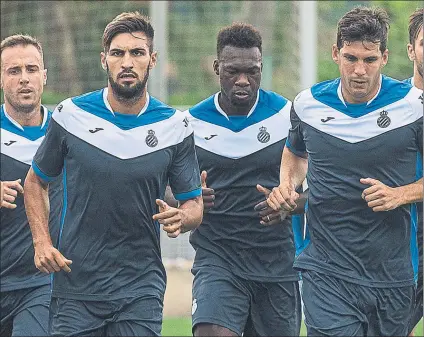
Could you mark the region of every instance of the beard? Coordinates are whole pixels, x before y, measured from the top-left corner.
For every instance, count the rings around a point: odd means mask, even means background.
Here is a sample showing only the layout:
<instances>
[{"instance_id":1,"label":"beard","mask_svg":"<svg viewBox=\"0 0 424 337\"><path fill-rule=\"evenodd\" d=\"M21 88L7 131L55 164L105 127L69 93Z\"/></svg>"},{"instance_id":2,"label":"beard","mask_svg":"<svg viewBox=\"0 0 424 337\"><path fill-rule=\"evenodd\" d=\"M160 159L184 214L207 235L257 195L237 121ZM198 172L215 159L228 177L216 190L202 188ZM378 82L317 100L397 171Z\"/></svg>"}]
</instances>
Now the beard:
<instances>
[{"instance_id":1,"label":"beard","mask_svg":"<svg viewBox=\"0 0 424 337\"><path fill-rule=\"evenodd\" d=\"M149 76L149 72L150 62L145 72L144 78L140 81L139 79L133 86L127 85L122 85L116 82L113 78L108 66L106 68L109 82L111 86L113 93L117 100L122 102L129 101L136 101L141 98L145 90L147 82Z\"/></svg>"},{"instance_id":2,"label":"beard","mask_svg":"<svg viewBox=\"0 0 424 337\"><path fill-rule=\"evenodd\" d=\"M14 111L18 111L19 113L28 114L34 111L38 104L41 100L41 96L37 102L27 103L21 103L15 96L11 95L10 95L4 91L5 100L16 110Z\"/></svg>"}]
</instances>

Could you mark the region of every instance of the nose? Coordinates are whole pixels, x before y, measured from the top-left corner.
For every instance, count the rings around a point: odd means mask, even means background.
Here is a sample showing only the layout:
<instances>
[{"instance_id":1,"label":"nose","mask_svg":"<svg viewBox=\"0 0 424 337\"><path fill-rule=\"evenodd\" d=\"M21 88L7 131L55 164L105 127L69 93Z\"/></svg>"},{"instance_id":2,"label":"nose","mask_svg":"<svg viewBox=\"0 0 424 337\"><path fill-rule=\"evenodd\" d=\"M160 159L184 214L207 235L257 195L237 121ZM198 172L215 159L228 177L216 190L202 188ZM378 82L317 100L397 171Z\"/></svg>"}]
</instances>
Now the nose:
<instances>
[{"instance_id":1,"label":"nose","mask_svg":"<svg viewBox=\"0 0 424 337\"><path fill-rule=\"evenodd\" d=\"M245 73L241 73L237 80L235 84L240 87L245 87L250 85L248 78Z\"/></svg>"},{"instance_id":2,"label":"nose","mask_svg":"<svg viewBox=\"0 0 424 337\"><path fill-rule=\"evenodd\" d=\"M123 57L121 67L125 69L132 69L133 67L133 61L131 55L129 53L125 53L125 55Z\"/></svg>"},{"instance_id":3,"label":"nose","mask_svg":"<svg viewBox=\"0 0 424 337\"><path fill-rule=\"evenodd\" d=\"M20 84L25 84L29 83L29 77L27 72L26 71L22 71L21 73Z\"/></svg>"},{"instance_id":4,"label":"nose","mask_svg":"<svg viewBox=\"0 0 424 337\"><path fill-rule=\"evenodd\" d=\"M354 71L356 75L361 76L365 75L366 73L365 64L362 62L360 61L355 64L355 68Z\"/></svg>"}]
</instances>

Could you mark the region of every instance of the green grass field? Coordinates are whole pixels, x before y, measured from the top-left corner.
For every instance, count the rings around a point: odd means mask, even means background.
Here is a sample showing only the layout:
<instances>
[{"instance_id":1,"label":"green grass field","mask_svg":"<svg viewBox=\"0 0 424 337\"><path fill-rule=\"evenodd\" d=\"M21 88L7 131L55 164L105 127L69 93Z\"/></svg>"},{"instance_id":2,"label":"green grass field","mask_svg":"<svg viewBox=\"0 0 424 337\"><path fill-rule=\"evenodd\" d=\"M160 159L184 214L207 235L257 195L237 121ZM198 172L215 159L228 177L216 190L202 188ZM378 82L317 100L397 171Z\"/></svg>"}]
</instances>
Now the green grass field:
<instances>
[{"instance_id":1,"label":"green grass field","mask_svg":"<svg viewBox=\"0 0 424 337\"><path fill-rule=\"evenodd\" d=\"M165 318L163 322L163 326L162 333L163 336L191 336L191 318ZM415 336L423 336L423 321L421 320L417 327L415 332ZM300 336L306 336L306 327L302 324Z\"/></svg>"}]
</instances>

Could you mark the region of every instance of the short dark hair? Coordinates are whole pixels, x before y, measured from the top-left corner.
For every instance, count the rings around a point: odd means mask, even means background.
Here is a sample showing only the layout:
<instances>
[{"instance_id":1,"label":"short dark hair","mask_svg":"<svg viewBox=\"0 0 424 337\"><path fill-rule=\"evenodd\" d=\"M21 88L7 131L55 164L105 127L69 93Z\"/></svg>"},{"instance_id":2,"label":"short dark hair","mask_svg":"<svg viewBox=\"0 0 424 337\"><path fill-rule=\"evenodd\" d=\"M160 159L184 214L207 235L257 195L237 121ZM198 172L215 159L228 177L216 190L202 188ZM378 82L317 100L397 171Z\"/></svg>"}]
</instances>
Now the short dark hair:
<instances>
[{"instance_id":1,"label":"short dark hair","mask_svg":"<svg viewBox=\"0 0 424 337\"><path fill-rule=\"evenodd\" d=\"M153 46L154 30L150 22L150 18L137 12L125 12L120 14L113 19L106 27L103 34L102 41L102 45L105 53L109 50L112 39L117 35L122 33L126 33L143 32L147 36L149 45L149 49L150 55L153 51Z\"/></svg>"},{"instance_id":2,"label":"short dark hair","mask_svg":"<svg viewBox=\"0 0 424 337\"><path fill-rule=\"evenodd\" d=\"M41 56L42 61L43 59L43 52L41 44L37 39L31 36L27 35L19 34L18 34L7 37L1 41L0 50L0 54L7 48L9 48L21 45L22 46L32 45L33 46L38 50Z\"/></svg>"},{"instance_id":3,"label":"short dark hair","mask_svg":"<svg viewBox=\"0 0 424 337\"><path fill-rule=\"evenodd\" d=\"M409 41L412 46L414 46L415 41L417 38L421 29L423 26L423 19L424 13L423 8L418 8L420 9L417 9L410 15L409 20L408 30L409 32Z\"/></svg>"},{"instance_id":4,"label":"short dark hair","mask_svg":"<svg viewBox=\"0 0 424 337\"><path fill-rule=\"evenodd\" d=\"M389 17L387 13L384 9L376 7L377 8L370 8L362 6L358 6L346 13L338 22L337 39L337 46L339 50L343 47L344 43L348 44L359 41L364 42L380 43L380 51L383 53L387 48L387 42L389 27Z\"/></svg>"},{"instance_id":5,"label":"short dark hair","mask_svg":"<svg viewBox=\"0 0 424 337\"><path fill-rule=\"evenodd\" d=\"M219 32L217 38L217 55L219 59L221 53L225 46L231 46L241 48L250 48L257 47L262 54L262 38L260 33L253 25L244 23L240 23L236 22L229 26L221 28Z\"/></svg>"}]
</instances>

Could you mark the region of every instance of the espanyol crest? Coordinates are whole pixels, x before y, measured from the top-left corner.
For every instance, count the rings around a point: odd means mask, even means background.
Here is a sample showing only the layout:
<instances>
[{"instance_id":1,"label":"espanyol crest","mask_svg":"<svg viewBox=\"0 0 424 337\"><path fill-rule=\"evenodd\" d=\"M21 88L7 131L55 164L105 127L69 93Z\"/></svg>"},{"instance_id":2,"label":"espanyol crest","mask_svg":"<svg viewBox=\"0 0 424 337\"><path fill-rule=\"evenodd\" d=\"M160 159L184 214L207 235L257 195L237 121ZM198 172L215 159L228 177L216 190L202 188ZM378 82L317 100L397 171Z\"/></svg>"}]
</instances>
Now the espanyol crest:
<instances>
[{"instance_id":1,"label":"espanyol crest","mask_svg":"<svg viewBox=\"0 0 424 337\"><path fill-rule=\"evenodd\" d=\"M155 132L152 130L148 130L148 135L145 140L147 145L150 147L154 147L158 145L158 140L156 136L155 137Z\"/></svg>"},{"instance_id":2,"label":"espanyol crest","mask_svg":"<svg viewBox=\"0 0 424 337\"><path fill-rule=\"evenodd\" d=\"M380 128L384 128L388 127L391 123L391 119L388 116L388 112L384 110L380 112L380 116L377 120L377 124Z\"/></svg>"},{"instance_id":3,"label":"espanyol crest","mask_svg":"<svg viewBox=\"0 0 424 337\"><path fill-rule=\"evenodd\" d=\"M262 143L267 143L270 139L270 135L267 131L266 132L267 128L262 126L259 130L261 130L260 131L257 136L258 141Z\"/></svg>"}]
</instances>

